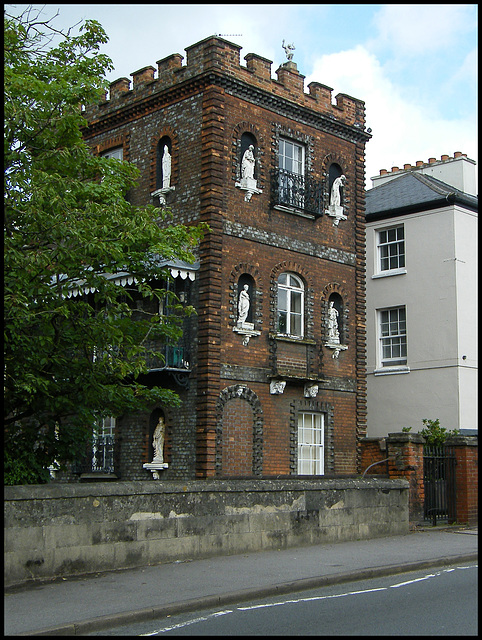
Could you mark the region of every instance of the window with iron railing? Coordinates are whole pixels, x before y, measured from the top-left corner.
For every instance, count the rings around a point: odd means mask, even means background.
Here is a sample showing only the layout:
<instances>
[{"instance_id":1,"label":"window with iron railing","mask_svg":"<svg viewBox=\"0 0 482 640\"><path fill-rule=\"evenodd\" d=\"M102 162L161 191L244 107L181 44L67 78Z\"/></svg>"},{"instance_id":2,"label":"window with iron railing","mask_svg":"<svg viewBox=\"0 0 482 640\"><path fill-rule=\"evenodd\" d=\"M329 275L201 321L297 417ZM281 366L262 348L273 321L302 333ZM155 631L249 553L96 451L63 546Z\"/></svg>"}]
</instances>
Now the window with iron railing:
<instances>
[{"instance_id":1,"label":"window with iron railing","mask_svg":"<svg viewBox=\"0 0 482 640\"><path fill-rule=\"evenodd\" d=\"M280 168L272 171L271 176L271 194L272 206L281 206L290 208L316 216L320 216L323 212L322 199L322 183L310 177L296 174Z\"/></svg>"},{"instance_id":2,"label":"window with iron railing","mask_svg":"<svg viewBox=\"0 0 482 640\"><path fill-rule=\"evenodd\" d=\"M72 469L74 473L87 474L114 474L115 417L107 417L97 421L93 429L91 445L83 458L77 460Z\"/></svg>"}]
</instances>

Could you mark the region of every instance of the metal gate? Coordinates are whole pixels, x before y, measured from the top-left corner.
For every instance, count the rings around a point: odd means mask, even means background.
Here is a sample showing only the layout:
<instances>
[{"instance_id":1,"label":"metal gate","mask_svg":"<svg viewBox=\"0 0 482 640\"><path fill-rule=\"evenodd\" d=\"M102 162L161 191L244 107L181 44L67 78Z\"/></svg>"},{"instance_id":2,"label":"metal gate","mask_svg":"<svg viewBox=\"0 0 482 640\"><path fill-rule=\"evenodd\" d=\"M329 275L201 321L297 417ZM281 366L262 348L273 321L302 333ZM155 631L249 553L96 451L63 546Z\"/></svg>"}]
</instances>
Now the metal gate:
<instances>
[{"instance_id":1,"label":"metal gate","mask_svg":"<svg viewBox=\"0 0 482 640\"><path fill-rule=\"evenodd\" d=\"M450 447L442 446L424 445L424 491L425 495L424 508L424 518L431 521L434 527L439 521L446 521L450 524L456 521L456 500L455 467L456 462L454 450Z\"/></svg>"}]
</instances>

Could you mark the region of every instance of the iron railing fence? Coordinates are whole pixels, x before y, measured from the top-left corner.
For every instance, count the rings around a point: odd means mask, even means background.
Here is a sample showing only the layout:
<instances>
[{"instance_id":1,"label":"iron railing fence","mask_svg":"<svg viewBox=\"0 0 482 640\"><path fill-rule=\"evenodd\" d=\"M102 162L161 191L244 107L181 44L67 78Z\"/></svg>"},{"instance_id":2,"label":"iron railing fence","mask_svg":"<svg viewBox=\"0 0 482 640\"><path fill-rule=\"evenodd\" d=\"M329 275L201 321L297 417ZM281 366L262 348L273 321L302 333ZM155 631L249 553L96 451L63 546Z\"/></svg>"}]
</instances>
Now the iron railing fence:
<instances>
[{"instance_id":1,"label":"iron railing fence","mask_svg":"<svg viewBox=\"0 0 482 640\"><path fill-rule=\"evenodd\" d=\"M104 473L109 474L114 473L114 447L115 435L94 434L91 447L83 459L76 462L73 466L72 471L79 474L92 473Z\"/></svg>"},{"instance_id":2,"label":"iron railing fence","mask_svg":"<svg viewBox=\"0 0 482 640\"><path fill-rule=\"evenodd\" d=\"M276 169L271 171L271 198L272 206L283 206L290 207L320 217L323 213L323 194L322 183L310 177L296 174L283 169Z\"/></svg>"},{"instance_id":3,"label":"iron railing fence","mask_svg":"<svg viewBox=\"0 0 482 640\"><path fill-rule=\"evenodd\" d=\"M453 448L445 446L425 445L423 461L424 479L424 518L432 522L434 526L441 521L454 522L456 518L456 494L455 471L456 460Z\"/></svg>"}]
</instances>

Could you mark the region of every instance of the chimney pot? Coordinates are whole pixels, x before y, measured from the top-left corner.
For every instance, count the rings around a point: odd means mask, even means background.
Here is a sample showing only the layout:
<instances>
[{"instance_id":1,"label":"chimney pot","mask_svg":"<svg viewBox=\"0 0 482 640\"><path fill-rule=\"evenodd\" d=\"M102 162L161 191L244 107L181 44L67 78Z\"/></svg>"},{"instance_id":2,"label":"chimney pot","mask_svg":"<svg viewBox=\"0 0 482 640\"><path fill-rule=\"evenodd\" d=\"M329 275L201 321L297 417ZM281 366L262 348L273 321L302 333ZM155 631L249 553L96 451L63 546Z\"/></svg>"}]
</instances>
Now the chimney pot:
<instances>
[{"instance_id":1,"label":"chimney pot","mask_svg":"<svg viewBox=\"0 0 482 640\"><path fill-rule=\"evenodd\" d=\"M435 163L436 162L436 158L432 158L434 157L430 158L429 157L428 163L429 161L429 164Z\"/></svg>"},{"instance_id":2,"label":"chimney pot","mask_svg":"<svg viewBox=\"0 0 482 640\"><path fill-rule=\"evenodd\" d=\"M445 161L449 159L449 156L447 155L442 155L441 158L442 161Z\"/></svg>"},{"instance_id":3,"label":"chimney pot","mask_svg":"<svg viewBox=\"0 0 482 640\"><path fill-rule=\"evenodd\" d=\"M389 172L385 169L381 169L380 171L380 175L385 175Z\"/></svg>"},{"instance_id":4,"label":"chimney pot","mask_svg":"<svg viewBox=\"0 0 482 640\"><path fill-rule=\"evenodd\" d=\"M399 171L399 167L395 166L391 168L392 173L393 172L397 172Z\"/></svg>"},{"instance_id":5,"label":"chimney pot","mask_svg":"<svg viewBox=\"0 0 482 640\"><path fill-rule=\"evenodd\" d=\"M457 150L454 154L454 158L457 158L462 156L462 152L458 151Z\"/></svg>"},{"instance_id":6,"label":"chimney pot","mask_svg":"<svg viewBox=\"0 0 482 640\"><path fill-rule=\"evenodd\" d=\"M423 166L424 162L420 160L421 161L416 161L416 167L420 167Z\"/></svg>"},{"instance_id":7,"label":"chimney pot","mask_svg":"<svg viewBox=\"0 0 482 640\"><path fill-rule=\"evenodd\" d=\"M408 164L404 164L404 170L409 170L411 169L411 165L409 162Z\"/></svg>"}]
</instances>

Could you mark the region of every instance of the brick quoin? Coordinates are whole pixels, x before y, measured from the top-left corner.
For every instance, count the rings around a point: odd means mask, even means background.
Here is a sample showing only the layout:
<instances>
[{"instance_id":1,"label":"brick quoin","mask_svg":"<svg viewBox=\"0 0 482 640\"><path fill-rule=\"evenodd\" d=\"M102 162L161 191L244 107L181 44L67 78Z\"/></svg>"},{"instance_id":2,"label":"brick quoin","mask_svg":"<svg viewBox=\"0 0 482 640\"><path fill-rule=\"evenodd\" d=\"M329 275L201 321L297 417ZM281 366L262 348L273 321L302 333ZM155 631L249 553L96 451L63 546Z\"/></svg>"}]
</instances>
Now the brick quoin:
<instances>
[{"instance_id":1,"label":"brick quoin","mask_svg":"<svg viewBox=\"0 0 482 640\"><path fill-rule=\"evenodd\" d=\"M172 142L172 191L166 197L175 222L186 224L206 223L210 226L198 249L198 266L192 292L196 315L191 319L192 350L188 382L182 387L168 371L148 374L147 383L168 385L179 393L183 404L171 411L166 449L170 465L163 478L208 478L220 475L288 476L297 474L297 428L300 411L324 412L326 428L325 468L330 475L356 474L361 468L361 439L366 435L364 149L370 135L366 132L364 102L341 93L333 98L331 89L316 81L304 87L304 78L293 61L281 65L272 77L270 61L256 54L245 55L245 65L240 62L240 47L219 37L210 37L186 48L186 59L176 52L132 74L132 84L124 77L112 83L108 99L87 109L85 138L96 153L121 145L126 158L140 169L140 179L128 197L134 205L159 204L151 194L156 183L156 147L163 136ZM304 146L304 177L319 186L319 216L277 205L272 185L273 173L277 168L280 138ZM277 277L284 272L294 273L304 282L304 338L284 339L277 334ZM120 419L118 451L124 478L150 478L143 468L147 414ZM343 302L343 349L335 359L333 349L326 347L328 297L335 292ZM329 204L330 168L337 166L347 178L343 201L347 217L336 226L325 211ZM242 146L249 137L255 147L257 192L250 197L239 187ZM250 336L236 331L239 282L250 282L253 332ZM282 394L273 393L271 383L278 380L286 382ZM309 386L317 385L316 396L306 395Z\"/></svg>"}]
</instances>

